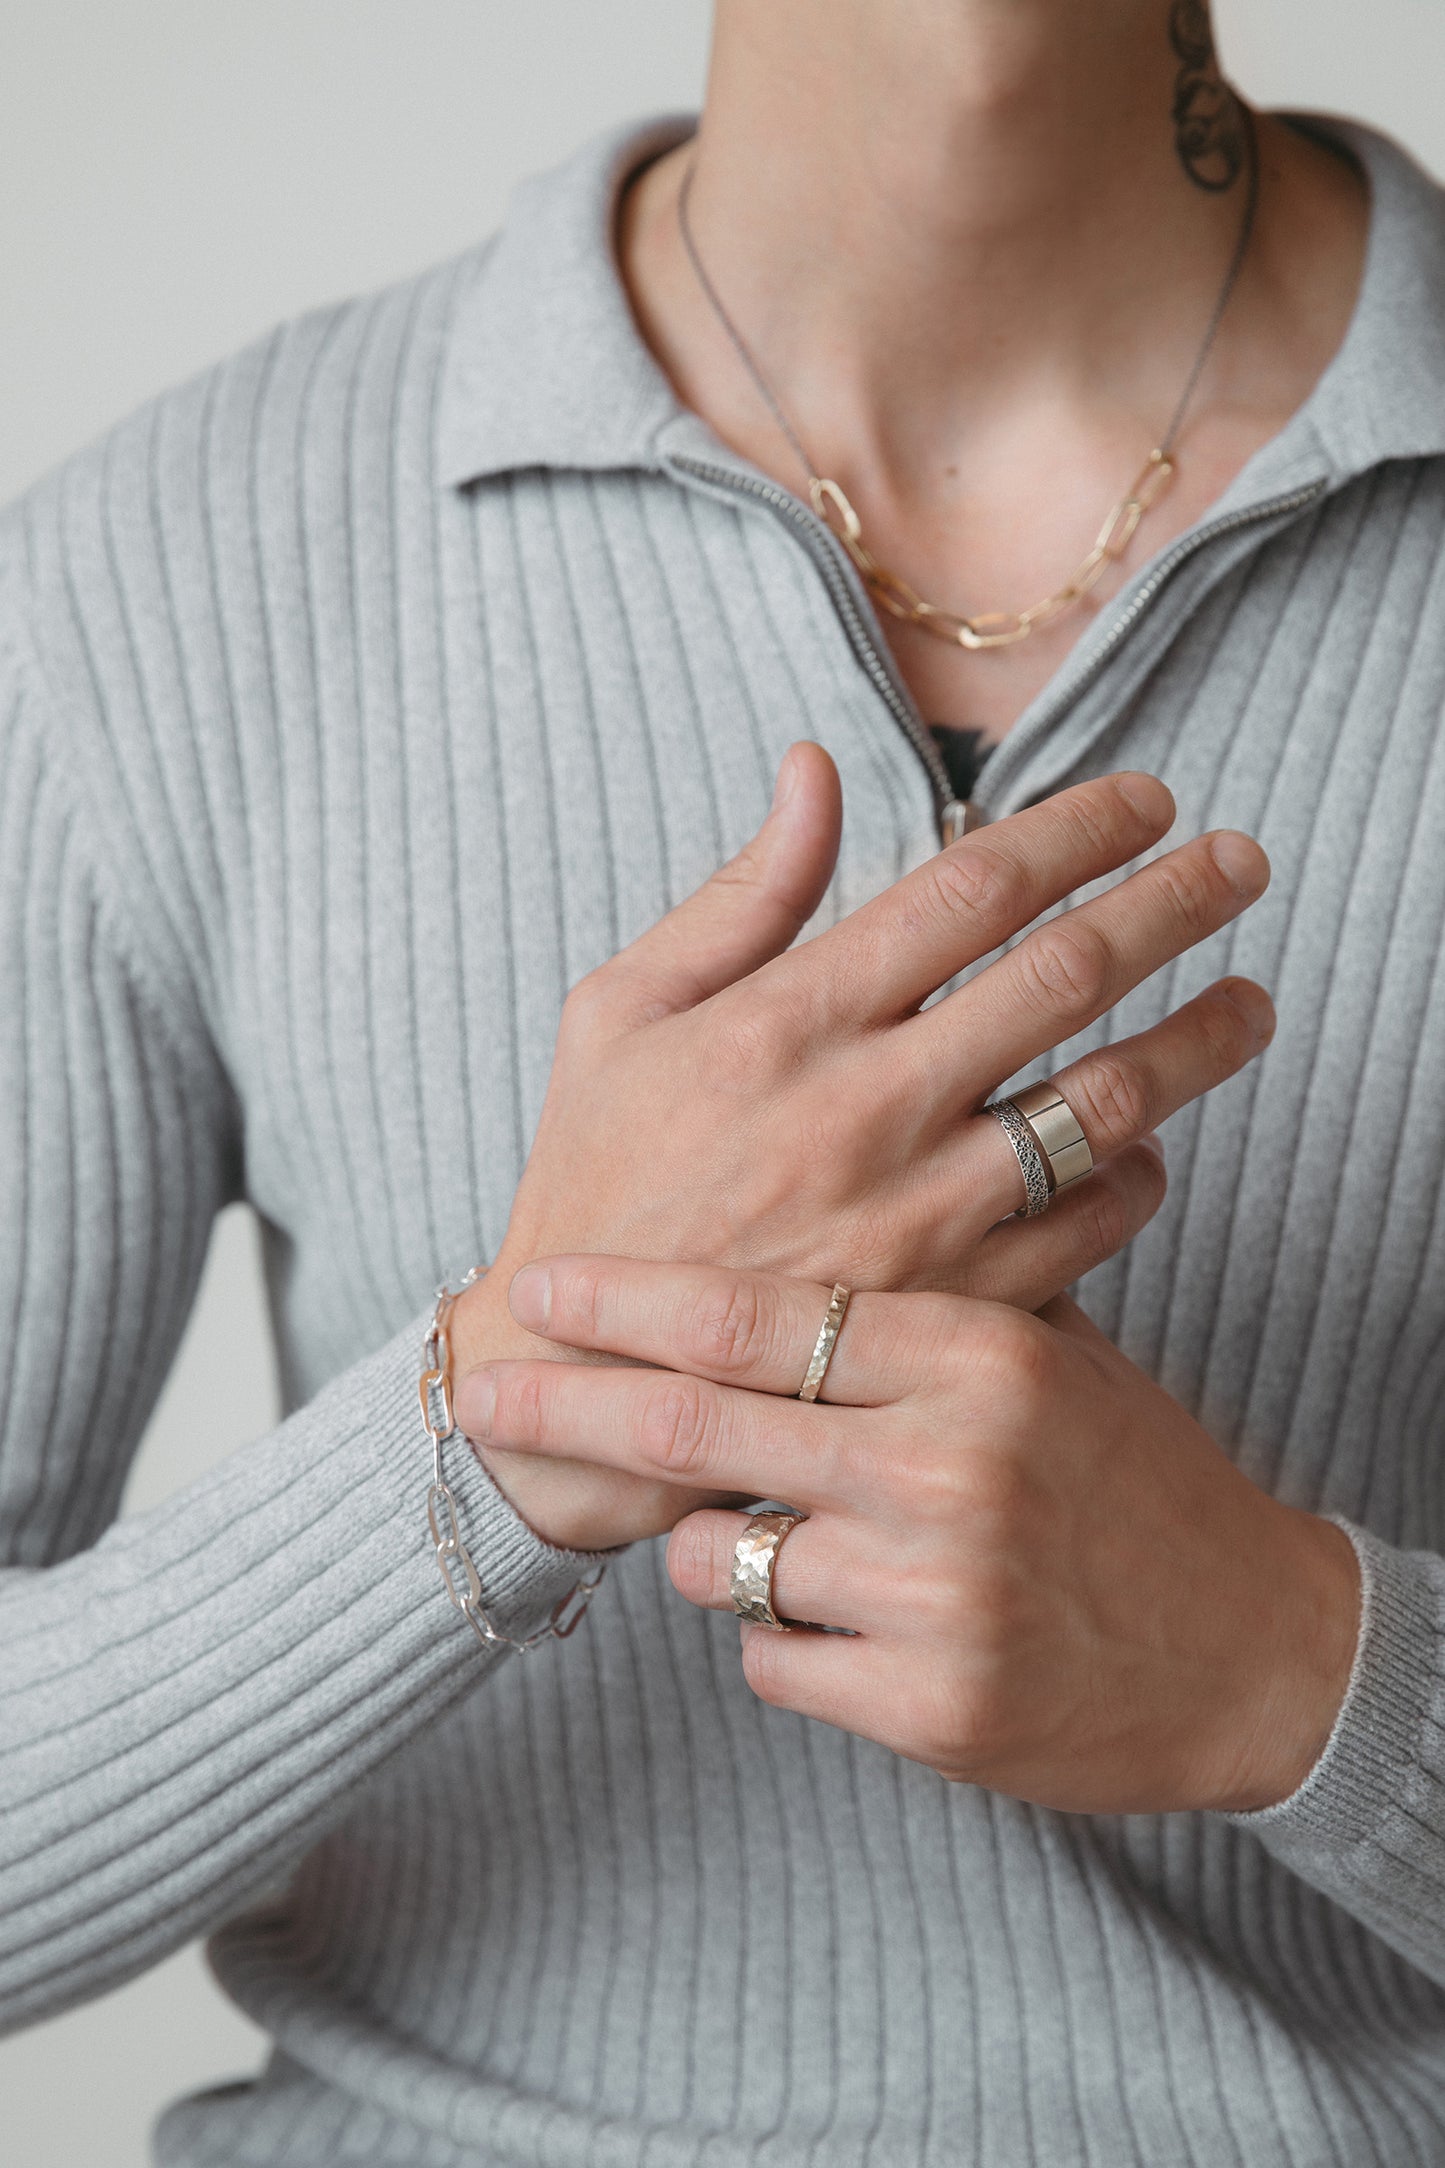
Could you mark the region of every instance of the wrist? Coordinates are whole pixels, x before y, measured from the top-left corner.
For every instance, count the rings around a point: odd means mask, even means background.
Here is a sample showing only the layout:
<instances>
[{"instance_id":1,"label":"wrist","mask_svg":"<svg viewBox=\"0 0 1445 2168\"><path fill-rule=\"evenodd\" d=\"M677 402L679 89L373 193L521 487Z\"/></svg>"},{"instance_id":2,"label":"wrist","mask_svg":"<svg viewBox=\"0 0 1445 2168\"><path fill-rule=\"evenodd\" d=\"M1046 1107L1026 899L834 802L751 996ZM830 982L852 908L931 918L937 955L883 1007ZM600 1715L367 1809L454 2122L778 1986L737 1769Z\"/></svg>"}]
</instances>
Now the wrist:
<instances>
[{"instance_id":1,"label":"wrist","mask_svg":"<svg viewBox=\"0 0 1445 2168\"><path fill-rule=\"evenodd\" d=\"M641 1483L637 1479L581 1459L565 1460L506 1450L468 1437L468 1445L520 1519L544 1542L560 1548L592 1553L612 1549L666 1530L692 1501L673 1486ZM464 1381L468 1373L489 1362L515 1360L587 1361L594 1358L531 1333L513 1318L507 1301L511 1279L527 1258L505 1244L487 1273L456 1299L449 1327L458 1423L466 1433Z\"/></svg>"},{"instance_id":2,"label":"wrist","mask_svg":"<svg viewBox=\"0 0 1445 2168\"><path fill-rule=\"evenodd\" d=\"M1274 1599L1271 1605L1272 1629L1260 1653L1261 1667L1247 1753L1238 1761L1228 1795L1216 1803L1228 1812L1250 1812L1278 1805L1299 1789L1317 1763L1334 1729L1351 1678L1360 1627L1361 1593L1359 1565L1349 1536L1333 1522L1300 1509L1276 1505L1282 1542L1274 1560Z\"/></svg>"},{"instance_id":3,"label":"wrist","mask_svg":"<svg viewBox=\"0 0 1445 2168\"><path fill-rule=\"evenodd\" d=\"M513 1273L520 1268L521 1260L509 1259L506 1244L482 1275L458 1295L452 1307L449 1328L454 1382L459 1382L469 1371L488 1361L546 1356L565 1360L567 1351L536 1337L514 1319L508 1305L507 1292Z\"/></svg>"},{"instance_id":4,"label":"wrist","mask_svg":"<svg viewBox=\"0 0 1445 2168\"><path fill-rule=\"evenodd\" d=\"M596 1541L584 1470L495 1449L468 1436L468 1445L519 1517L544 1541L563 1548L592 1549L608 1547L608 1538ZM458 1421L464 1431L465 1380L476 1368L493 1361L537 1359L567 1360L568 1351L537 1337L516 1322L508 1307L507 1291L515 1264L507 1258L505 1246L486 1273L456 1298L449 1324L453 1381L458 1403Z\"/></svg>"}]
</instances>

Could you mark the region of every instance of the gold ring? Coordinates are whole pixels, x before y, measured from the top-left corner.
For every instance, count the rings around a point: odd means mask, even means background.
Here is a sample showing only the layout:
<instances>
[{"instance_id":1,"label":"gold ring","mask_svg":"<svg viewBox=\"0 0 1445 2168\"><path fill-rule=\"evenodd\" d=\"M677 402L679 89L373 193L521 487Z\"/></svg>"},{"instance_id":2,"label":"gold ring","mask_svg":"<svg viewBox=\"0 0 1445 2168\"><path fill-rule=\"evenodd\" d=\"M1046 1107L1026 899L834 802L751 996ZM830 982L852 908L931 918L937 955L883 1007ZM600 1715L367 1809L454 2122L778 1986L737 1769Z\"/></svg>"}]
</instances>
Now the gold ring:
<instances>
[{"instance_id":1,"label":"gold ring","mask_svg":"<svg viewBox=\"0 0 1445 2168\"><path fill-rule=\"evenodd\" d=\"M777 1552L786 1536L807 1516L782 1511L765 1511L752 1515L735 1545L730 1584L733 1607L739 1618L786 1631L790 1623L777 1617L772 1605L772 1581Z\"/></svg>"},{"instance_id":2,"label":"gold ring","mask_svg":"<svg viewBox=\"0 0 1445 2168\"><path fill-rule=\"evenodd\" d=\"M1018 1159L1025 1183L1026 1199L1017 1216L1036 1216L1046 1210L1059 1190L1087 1176L1093 1169L1092 1153L1078 1120L1053 1082L1032 1085L1006 1099L990 1103L985 1109L1001 1123Z\"/></svg>"},{"instance_id":3,"label":"gold ring","mask_svg":"<svg viewBox=\"0 0 1445 2168\"><path fill-rule=\"evenodd\" d=\"M797 1398L805 1402L814 1402L819 1397L851 1296L851 1291L839 1282L834 1288Z\"/></svg>"}]
</instances>

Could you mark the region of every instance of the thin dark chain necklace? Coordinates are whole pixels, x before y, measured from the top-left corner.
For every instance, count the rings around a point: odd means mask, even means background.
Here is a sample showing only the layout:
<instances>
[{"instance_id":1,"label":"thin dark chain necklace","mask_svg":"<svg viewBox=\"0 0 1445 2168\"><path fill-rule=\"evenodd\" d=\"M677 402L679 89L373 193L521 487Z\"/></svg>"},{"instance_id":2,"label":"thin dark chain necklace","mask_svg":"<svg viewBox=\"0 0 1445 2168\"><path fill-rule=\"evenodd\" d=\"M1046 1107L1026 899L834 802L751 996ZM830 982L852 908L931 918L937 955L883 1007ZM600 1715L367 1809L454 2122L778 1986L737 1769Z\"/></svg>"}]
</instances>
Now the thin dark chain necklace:
<instances>
[{"instance_id":1,"label":"thin dark chain necklace","mask_svg":"<svg viewBox=\"0 0 1445 2168\"><path fill-rule=\"evenodd\" d=\"M684 248L701 289L773 419L805 473L814 511L838 536L879 606L891 615L964 649L981 650L1014 645L1079 602L1095 584L1108 564L1122 558L1140 522L1160 496L1178 468L1175 446L1245 260L1255 223L1259 183L1258 149L1252 114L1247 114L1248 172L1246 200L1236 244L1195 357L1167 427L1125 495L1110 510L1093 545L1063 586L1025 610L965 616L926 601L905 579L882 564L865 544L858 514L837 480L818 474L804 444L724 304L702 260L691 224L689 200L695 166L690 161L677 198L678 223Z\"/></svg>"}]
</instances>

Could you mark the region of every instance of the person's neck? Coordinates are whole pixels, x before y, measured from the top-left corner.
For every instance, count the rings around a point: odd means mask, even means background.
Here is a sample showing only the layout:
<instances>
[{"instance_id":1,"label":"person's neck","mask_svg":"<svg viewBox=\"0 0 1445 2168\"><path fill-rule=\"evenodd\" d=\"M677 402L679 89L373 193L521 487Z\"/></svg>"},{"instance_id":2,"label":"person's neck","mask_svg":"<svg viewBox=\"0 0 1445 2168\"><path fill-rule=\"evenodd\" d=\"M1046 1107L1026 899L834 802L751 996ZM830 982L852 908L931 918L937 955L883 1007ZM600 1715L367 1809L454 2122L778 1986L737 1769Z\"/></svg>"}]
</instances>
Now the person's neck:
<instances>
[{"instance_id":1,"label":"person's neck","mask_svg":"<svg viewBox=\"0 0 1445 2168\"><path fill-rule=\"evenodd\" d=\"M825 466L833 444L846 445L853 463L888 469L896 486L947 442L960 450L1001 404L1085 397L1106 381L1109 401L1147 410L1160 387L1183 375L1238 232L1244 185L1201 187L1181 162L1173 109L1182 64L1170 32L1208 22L1187 0L888 0L719 0L707 98L691 160L690 214L712 276L785 404L794 407ZM1208 150L1203 177L1217 183L1227 171L1228 146ZM657 190L663 212L675 202L676 174ZM1239 118L1223 88L1224 137Z\"/></svg>"},{"instance_id":2,"label":"person's neck","mask_svg":"<svg viewBox=\"0 0 1445 2168\"><path fill-rule=\"evenodd\" d=\"M1055 593L1070 577L1168 425L1188 381L1244 224L1251 122L1218 76L1199 0L719 0L714 57L699 134L643 171L623 193L617 236L620 267L642 335L681 399L736 453L803 496L808 481L689 263L678 216L680 182L691 167L690 222L705 271L817 470L848 493L874 558L946 610L1007 614ZM1181 425L1176 473L1156 508L1082 601L1021 643L973 654L890 618L884 630L923 714L1003 732L1060 666L1073 641L1147 557L1198 520L1302 403L1343 336L1357 289L1366 229L1365 195L1352 164L1266 115L1257 122L1260 198L1241 275Z\"/></svg>"}]
</instances>

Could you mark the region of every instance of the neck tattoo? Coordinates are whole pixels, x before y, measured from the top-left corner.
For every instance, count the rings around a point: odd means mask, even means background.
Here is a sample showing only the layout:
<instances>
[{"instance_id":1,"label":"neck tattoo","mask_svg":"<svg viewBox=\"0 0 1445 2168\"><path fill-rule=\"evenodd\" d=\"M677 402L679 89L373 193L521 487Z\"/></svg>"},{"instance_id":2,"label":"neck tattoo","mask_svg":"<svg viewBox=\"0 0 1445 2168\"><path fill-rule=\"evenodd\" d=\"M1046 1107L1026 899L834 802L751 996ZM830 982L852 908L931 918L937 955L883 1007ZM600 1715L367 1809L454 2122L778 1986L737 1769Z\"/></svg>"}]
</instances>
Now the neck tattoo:
<instances>
[{"instance_id":1,"label":"neck tattoo","mask_svg":"<svg viewBox=\"0 0 1445 2168\"><path fill-rule=\"evenodd\" d=\"M1173 0L1169 22L1170 45L1180 64L1174 83L1172 112L1176 151L1185 173L1196 186L1213 194L1228 191L1243 170L1248 152L1246 110L1219 70L1213 37L1211 17L1206 0Z\"/></svg>"}]
</instances>

